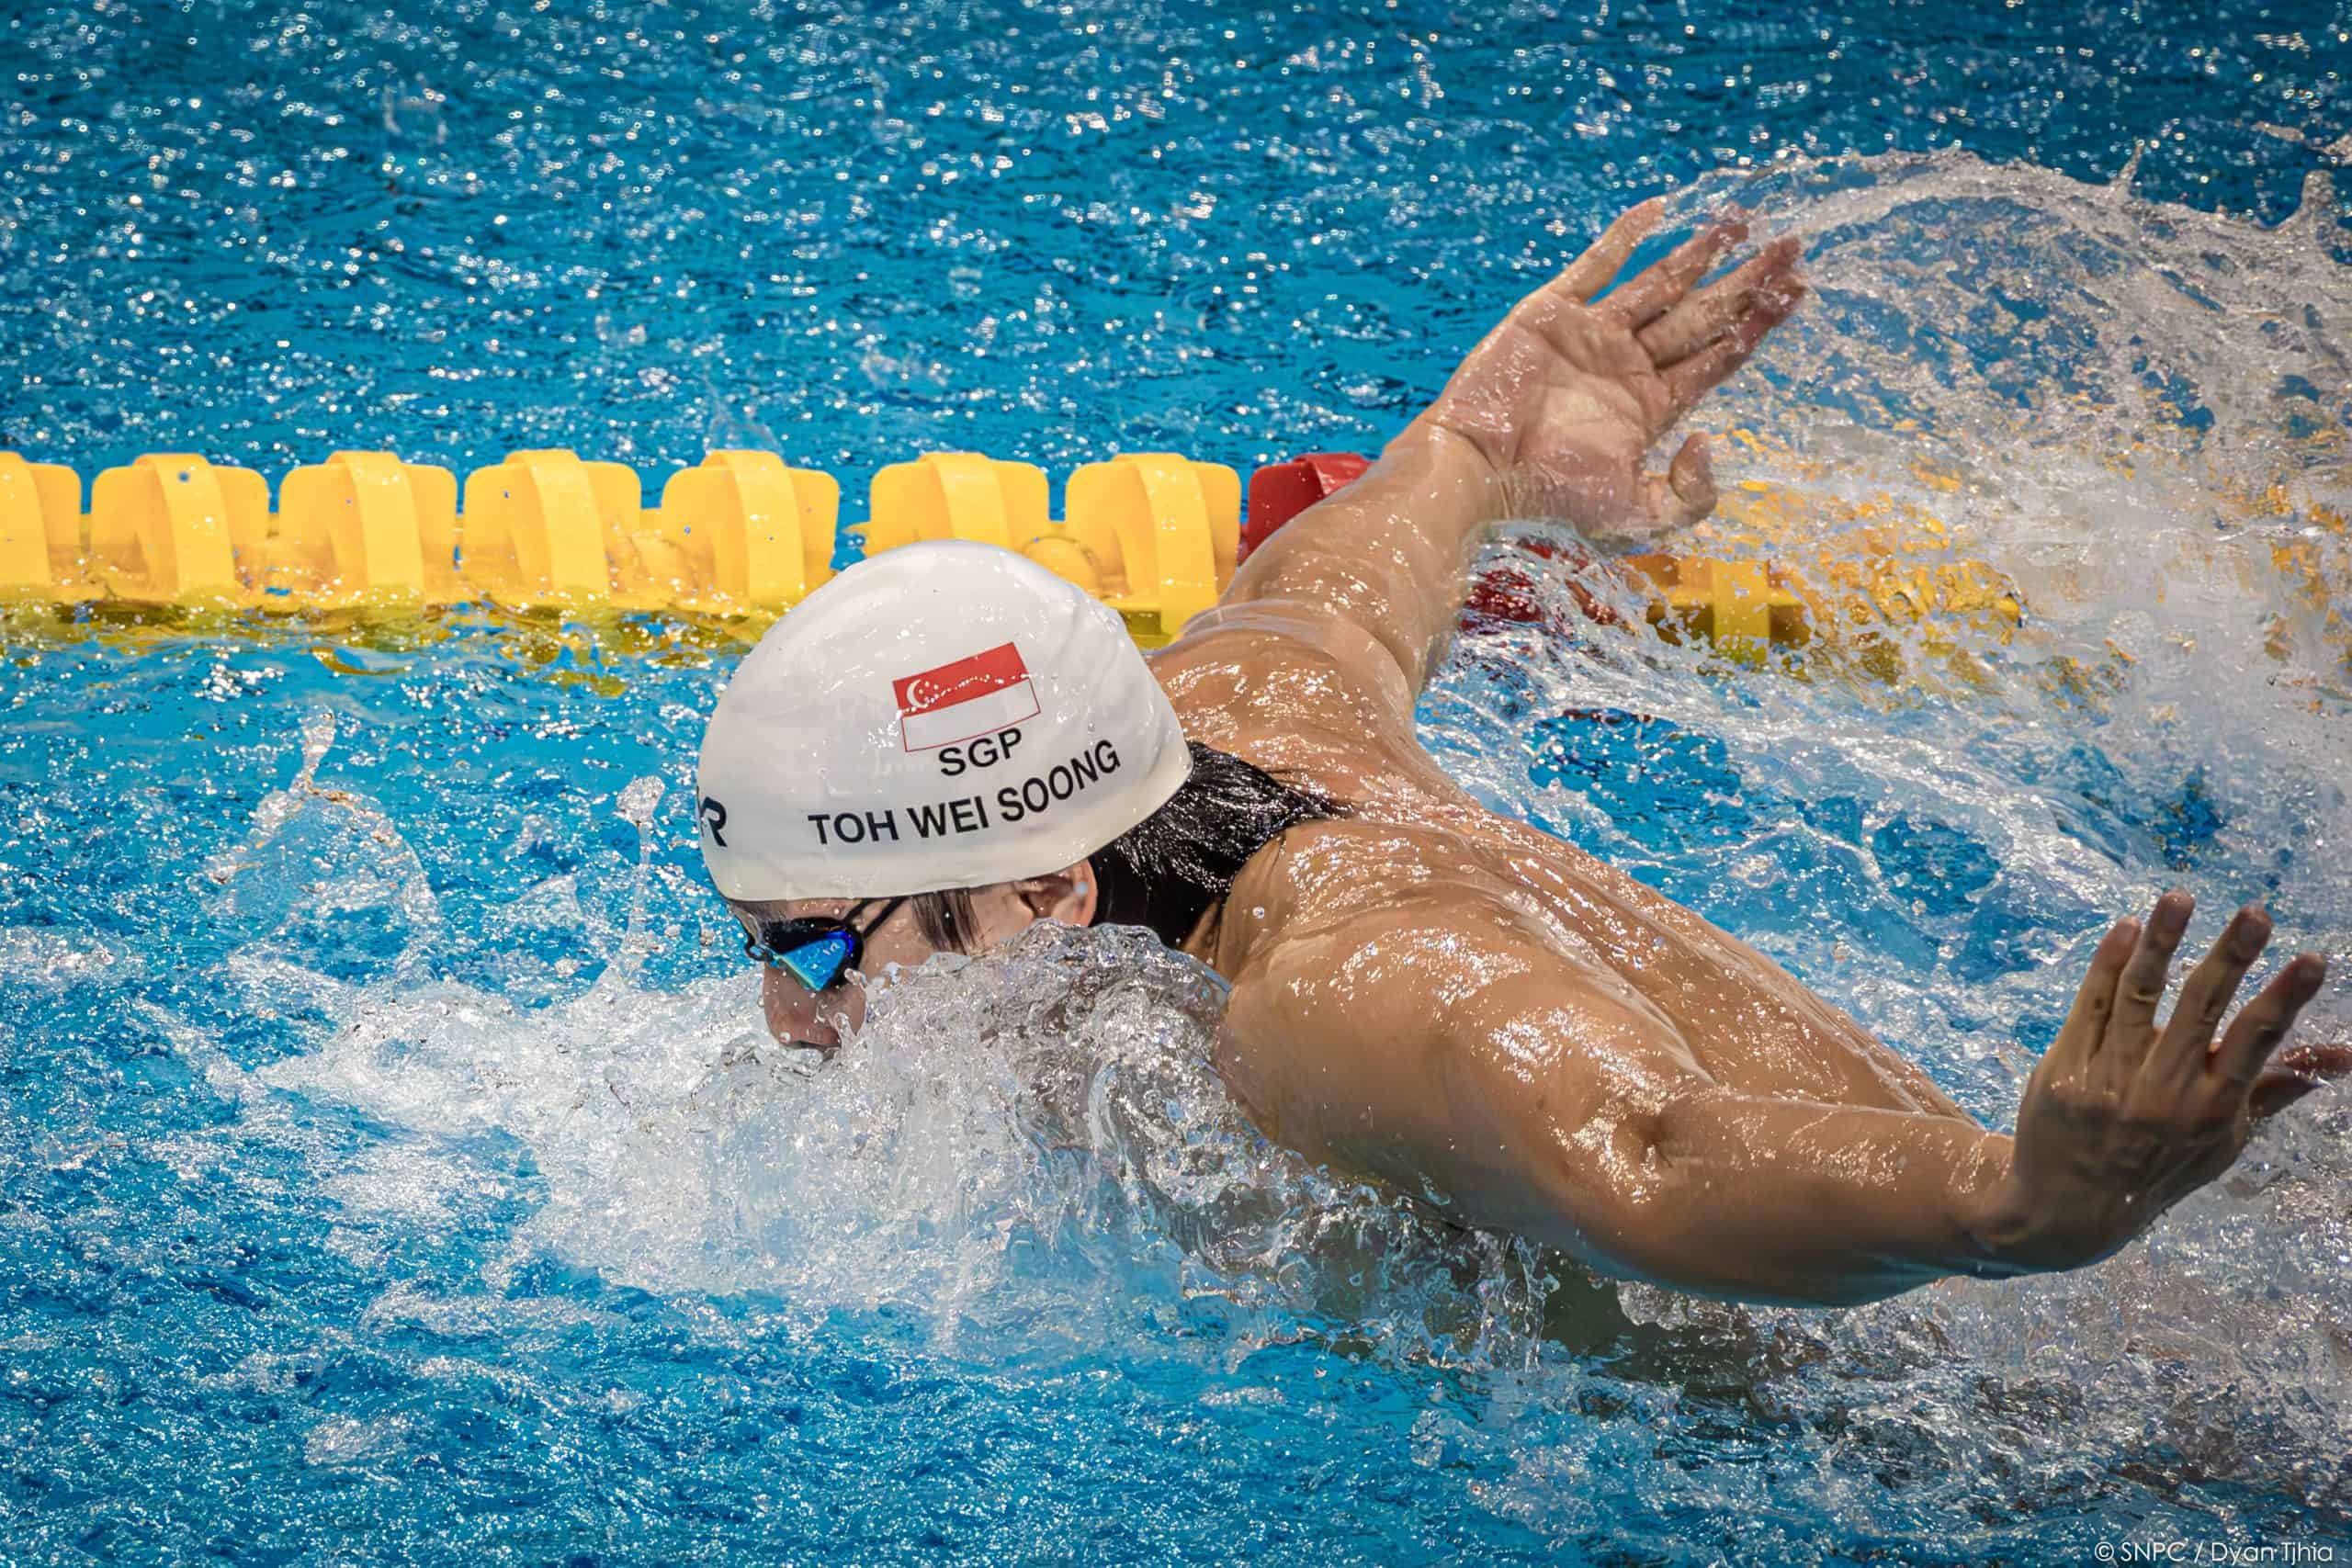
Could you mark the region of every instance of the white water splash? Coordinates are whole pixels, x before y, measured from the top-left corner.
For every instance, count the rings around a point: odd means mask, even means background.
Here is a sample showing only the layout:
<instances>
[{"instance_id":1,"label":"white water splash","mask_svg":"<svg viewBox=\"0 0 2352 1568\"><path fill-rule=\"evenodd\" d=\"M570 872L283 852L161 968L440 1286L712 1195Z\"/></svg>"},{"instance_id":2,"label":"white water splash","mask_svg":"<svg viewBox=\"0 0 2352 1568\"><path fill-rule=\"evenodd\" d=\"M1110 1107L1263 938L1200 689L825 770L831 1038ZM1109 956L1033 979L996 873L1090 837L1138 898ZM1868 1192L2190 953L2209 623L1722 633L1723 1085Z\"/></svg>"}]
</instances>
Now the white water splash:
<instances>
[{"instance_id":1,"label":"white water splash","mask_svg":"<svg viewBox=\"0 0 2352 1568\"><path fill-rule=\"evenodd\" d=\"M302 760L291 784L265 796L254 811L254 825L242 845L208 862L203 874L213 913L259 930L321 934L340 920L364 911L388 921L400 931L398 971L405 976L418 976L443 923L440 907L422 862L384 811L365 795L349 788L319 784L318 775L335 738L334 715L321 710L304 719ZM319 867L333 867L330 874L314 874Z\"/></svg>"},{"instance_id":2,"label":"white water splash","mask_svg":"<svg viewBox=\"0 0 2352 1568\"><path fill-rule=\"evenodd\" d=\"M444 1151L449 1189L424 1193L413 1158L339 1173L353 1207L388 1217L436 1214L464 1189L463 1164L485 1134L505 1134L529 1148L538 1198L507 1265L546 1255L660 1293L756 1292L797 1314L893 1306L915 1309L943 1336L1020 1326L1069 1344L1098 1342L1136 1304L1216 1296L1267 1334L1293 1334L1312 1322L1467 1348L1490 1310L1462 1292L1454 1269L1526 1269L1514 1249L1461 1245L1373 1189L1332 1178L1258 1137L1206 1066L1224 987L1213 976L1136 930L1081 931L1049 924L984 959L935 962L880 990L866 1026L830 1066L773 1043L761 1030L749 979L704 983L681 995L643 994L602 979L577 1001L528 1011L453 987L366 999L324 1047L262 1070L262 1082L322 1101L348 1104Z\"/></svg>"}]
</instances>

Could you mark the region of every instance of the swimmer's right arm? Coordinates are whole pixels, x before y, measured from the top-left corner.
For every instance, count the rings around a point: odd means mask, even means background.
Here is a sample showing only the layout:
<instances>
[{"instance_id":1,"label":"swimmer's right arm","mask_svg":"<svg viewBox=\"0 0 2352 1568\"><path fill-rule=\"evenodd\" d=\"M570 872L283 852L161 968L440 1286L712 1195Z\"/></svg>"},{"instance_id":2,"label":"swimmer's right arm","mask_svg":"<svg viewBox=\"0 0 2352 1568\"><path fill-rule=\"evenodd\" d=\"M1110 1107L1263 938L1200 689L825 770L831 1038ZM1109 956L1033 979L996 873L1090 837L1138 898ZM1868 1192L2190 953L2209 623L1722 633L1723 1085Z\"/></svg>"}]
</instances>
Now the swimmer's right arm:
<instances>
[{"instance_id":1,"label":"swimmer's right arm","mask_svg":"<svg viewBox=\"0 0 2352 1568\"><path fill-rule=\"evenodd\" d=\"M2298 956L2223 1030L2221 1018L2268 932L2257 911L2243 912L2188 980L2170 1022L2159 1031L2153 1008L2188 902L2175 895L2142 930L2124 921L2102 943L2075 1011L2026 1091L2014 1140L1953 1115L1738 1094L1713 1079L1667 1022L1532 939L1512 938L1507 911L1488 919L1459 908L1442 924L1409 915L1354 941L1357 957L1287 942L1238 977L1227 1015L1223 1070L1271 1136L1442 1202L1460 1221L1562 1247L1597 1269L1720 1297L1807 1304L1849 1304L1893 1295L1945 1276L2000 1277L2080 1267L2117 1252L2173 1203L2228 1168L2252 1123L2352 1063L2343 1048L2272 1056L2324 973L2315 954Z\"/></svg>"},{"instance_id":2,"label":"swimmer's right arm","mask_svg":"<svg viewBox=\"0 0 2352 1568\"><path fill-rule=\"evenodd\" d=\"M1716 500L1703 437L1686 439L1662 474L1645 471L1644 457L1702 397L1738 368L1802 298L1794 241L1780 241L1712 285L1700 281L1747 232L1741 221L1713 222L1667 257L1612 288L1611 283L1662 213L1656 200L1631 209L1559 276L1523 300L1465 358L1442 391L1361 478L1284 525L1242 566L1225 599L1229 605L1273 599L1304 602L1353 620L1388 650L1418 690L1464 602L1471 552L1490 524L1510 517L1560 517L1590 533L1646 534L1701 519Z\"/></svg>"}]
</instances>

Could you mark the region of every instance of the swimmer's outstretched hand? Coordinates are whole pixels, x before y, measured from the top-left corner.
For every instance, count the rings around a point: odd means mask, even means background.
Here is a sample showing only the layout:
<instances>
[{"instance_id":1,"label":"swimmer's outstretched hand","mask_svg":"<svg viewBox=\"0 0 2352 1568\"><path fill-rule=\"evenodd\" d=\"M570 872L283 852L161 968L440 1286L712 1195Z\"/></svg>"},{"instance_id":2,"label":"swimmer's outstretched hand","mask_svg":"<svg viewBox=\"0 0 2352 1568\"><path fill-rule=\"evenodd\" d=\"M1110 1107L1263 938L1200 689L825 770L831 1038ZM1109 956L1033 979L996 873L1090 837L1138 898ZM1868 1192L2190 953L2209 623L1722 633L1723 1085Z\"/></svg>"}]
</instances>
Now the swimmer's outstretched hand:
<instances>
[{"instance_id":1,"label":"swimmer's outstretched hand","mask_svg":"<svg viewBox=\"0 0 2352 1568\"><path fill-rule=\"evenodd\" d=\"M1560 516L1588 530L1642 535L1696 521L1713 512L1716 498L1705 439L1695 434L1683 443L1662 475L1644 471L1644 457L1703 396L1743 365L1769 333L1790 315L1804 293L1794 239L1777 240L1739 267L1702 288L1700 282L1748 232L1742 220L1719 220L1645 270L1611 289L1621 266L1659 220L1664 204L1655 199L1632 209L1558 276L1527 298L1468 355L1416 427L1446 431L1475 447L1502 487L1507 510L1517 516Z\"/></svg>"},{"instance_id":2,"label":"swimmer's outstretched hand","mask_svg":"<svg viewBox=\"0 0 2352 1568\"><path fill-rule=\"evenodd\" d=\"M2311 1045L2281 1052L2278 1045L2324 979L2325 963L2316 953L2297 955L2223 1027L2222 1021L2242 981L2270 939L2270 920L2256 906L2242 908L2186 980L2168 1021L2158 1019L2169 965L2194 908L2190 897L2176 891L2160 898L2145 926L2127 918L2106 933L2063 1030L2033 1073L2020 1102L2008 1176L1988 1198L1986 1222L1973 1230L2001 1271L2073 1268L2109 1256L2143 1231L2166 1208L2227 1170L2246 1145L2254 1120L2274 1112L2352 1066L2352 1049Z\"/></svg>"}]
</instances>

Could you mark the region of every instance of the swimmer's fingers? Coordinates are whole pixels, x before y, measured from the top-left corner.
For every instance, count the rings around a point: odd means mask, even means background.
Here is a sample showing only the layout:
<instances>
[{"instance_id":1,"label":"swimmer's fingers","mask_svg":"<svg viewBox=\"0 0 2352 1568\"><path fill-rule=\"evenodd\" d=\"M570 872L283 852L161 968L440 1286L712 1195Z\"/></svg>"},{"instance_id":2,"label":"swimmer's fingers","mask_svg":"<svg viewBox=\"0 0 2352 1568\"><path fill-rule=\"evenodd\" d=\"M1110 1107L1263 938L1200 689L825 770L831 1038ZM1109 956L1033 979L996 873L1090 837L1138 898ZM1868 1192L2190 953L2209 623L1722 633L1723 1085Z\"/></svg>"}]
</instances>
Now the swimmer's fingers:
<instances>
[{"instance_id":1,"label":"swimmer's fingers","mask_svg":"<svg viewBox=\"0 0 2352 1568\"><path fill-rule=\"evenodd\" d=\"M2315 997L2325 977L2326 965L2320 954L2305 953L2293 959L2240 1011L2211 1053L2211 1077L2226 1094L2248 1095L2304 1006Z\"/></svg>"},{"instance_id":2,"label":"swimmer's fingers","mask_svg":"<svg viewBox=\"0 0 2352 1568\"><path fill-rule=\"evenodd\" d=\"M1665 474L1645 476L1643 480L1645 506L1658 530L1697 523L1713 513L1718 500L1708 444L1704 435L1693 434L1680 446Z\"/></svg>"},{"instance_id":3,"label":"swimmer's fingers","mask_svg":"<svg viewBox=\"0 0 2352 1568\"><path fill-rule=\"evenodd\" d=\"M2159 897L2119 979L2112 1011L2094 1060L2095 1076L2114 1089L2120 1090L2135 1079L2155 1040L2155 1019L2166 988L2170 963L2194 910L2193 897L2176 889Z\"/></svg>"},{"instance_id":4,"label":"swimmer's fingers","mask_svg":"<svg viewBox=\"0 0 2352 1568\"><path fill-rule=\"evenodd\" d=\"M2247 971L2259 957L2271 934L2269 917L2257 906L2249 905L2237 911L2204 957L2188 976L2169 1020L2143 1070L2164 1092L2176 1093L2191 1089L2207 1074L2214 1037Z\"/></svg>"},{"instance_id":5,"label":"swimmer's fingers","mask_svg":"<svg viewBox=\"0 0 2352 1568\"><path fill-rule=\"evenodd\" d=\"M1792 270L1800 254L1800 245L1794 238L1782 238L1722 278L1696 291L1636 334L1654 366L1664 367L1690 355L1733 329L1764 290Z\"/></svg>"},{"instance_id":6,"label":"swimmer's fingers","mask_svg":"<svg viewBox=\"0 0 2352 1568\"><path fill-rule=\"evenodd\" d=\"M2139 922L2127 917L2115 922L2098 943L2075 1001L2058 1035L2044 1055L2040 1073L2053 1078L2074 1079L2086 1075L2106 1032L2120 976L2139 939Z\"/></svg>"},{"instance_id":7,"label":"swimmer's fingers","mask_svg":"<svg viewBox=\"0 0 2352 1568\"><path fill-rule=\"evenodd\" d=\"M1688 357L1667 367L1660 373L1671 397L1666 423L1670 424L1746 363L1767 335L1791 315L1805 292L1803 283L1785 277L1758 296L1730 330Z\"/></svg>"},{"instance_id":8,"label":"swimmer's fingers","mask_svg":"<svg viewBox=\"0 0 2352 1568\"><path fill-rule=\"evenodd\" d=\"M1610 293L1598 308L1628 327L1639 328L1666 313L1684 298L1732 247L1745 238L1748 231L1746 221L1735 219L1714 221L1663 258Z\"/></svg>"},{"instance_id":9,"label":"swimmer's fingers","mask_svg":"<svg viewBox=\"0 0 2352 1568\"><path fill-rule=\"evenodd\" d=\"M1639 243L1655 227L1663 211L1663 200L1654 197L1638 205L1620 216L1599 239L1541 291L1581 304L1610 285Z\"/></svg>"},{"instance_id":10,"label":"swimmer's fingers","mask_svg":"<svg viewBox=\"0 0 2352 1568\"><path fill-rule=\"evenodd\" d=\"M2352 1045L2337 1043L2290 1046L2276 1053L2267 1067L2259 1073L2249 1089L2249 1107L2253 1119L2259 1121L2279 1113L2314 1090L2352 1073Z\"/></svg>"}]
</instances>

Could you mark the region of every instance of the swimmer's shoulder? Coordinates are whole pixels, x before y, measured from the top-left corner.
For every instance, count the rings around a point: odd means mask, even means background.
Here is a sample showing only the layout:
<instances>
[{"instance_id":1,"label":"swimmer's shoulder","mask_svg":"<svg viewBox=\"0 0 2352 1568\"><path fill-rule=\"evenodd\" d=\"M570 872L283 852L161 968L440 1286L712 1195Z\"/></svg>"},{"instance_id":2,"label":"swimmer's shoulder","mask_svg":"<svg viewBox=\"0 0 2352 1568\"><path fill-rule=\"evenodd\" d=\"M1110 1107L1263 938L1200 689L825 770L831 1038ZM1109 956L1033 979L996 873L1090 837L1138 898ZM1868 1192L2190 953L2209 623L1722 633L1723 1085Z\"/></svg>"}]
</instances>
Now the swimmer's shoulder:
<instances>
[{"instance_id":1,"label":"swimmer's shoulder","mask_svg":"<svg viewBox=\"0 0 2352 1568\"><path fill-rule=\"evenodd\" d=\"M1398 1138L1433 1148L1453 1136L1447 1122L1464 1085L1490 1087L1540 1066L1544 1095L1563 1105L1605 1083L1603 1066L1638 1057L1682 1071L1699 1070L1675 1027L1522 886L1515 886L1475 843L1440 827L1339 819L1289 829L1244 867L1222 909L1210 962L1232 987L1217 1044L1217 1068L1269 1135L1408 1186L1413 1171L1384 1163Z\"/></svg>"},{"instance_id":2,"label":"swimmer's shoulder","mask_svg":"<svg viewBox=\"0 0 2352 1568\"><path fill-rule=\"evenodd\" d=\"M1261 600L1241 604L1216 606L1193 617L1177 640L1149 656L1151 665L1182 713L1185 696L1227 692L1228 701L1252 686L1262 702L1282 702L1308 710L1300 716L1409 728L1413 706L1412 689L1393 654L1363 628L1324 607L1295 600Z\"/></svg>"},{"instance_id":3,"label":"swimmer's shoulder","mask_svg":"<svg viewBox=\"0 0 2352 1568\"><path fill-rule=\"evenodd\" d=\"M1524 898L1476 844L1447 828L1351 815L1291 827L1272 840L1245 863L1224 903L1215 966L1229 976L1273 944L1362 931L1371 924L1397 917L1442 919L1450 908Z\"/></svg>"}]
</instances>

